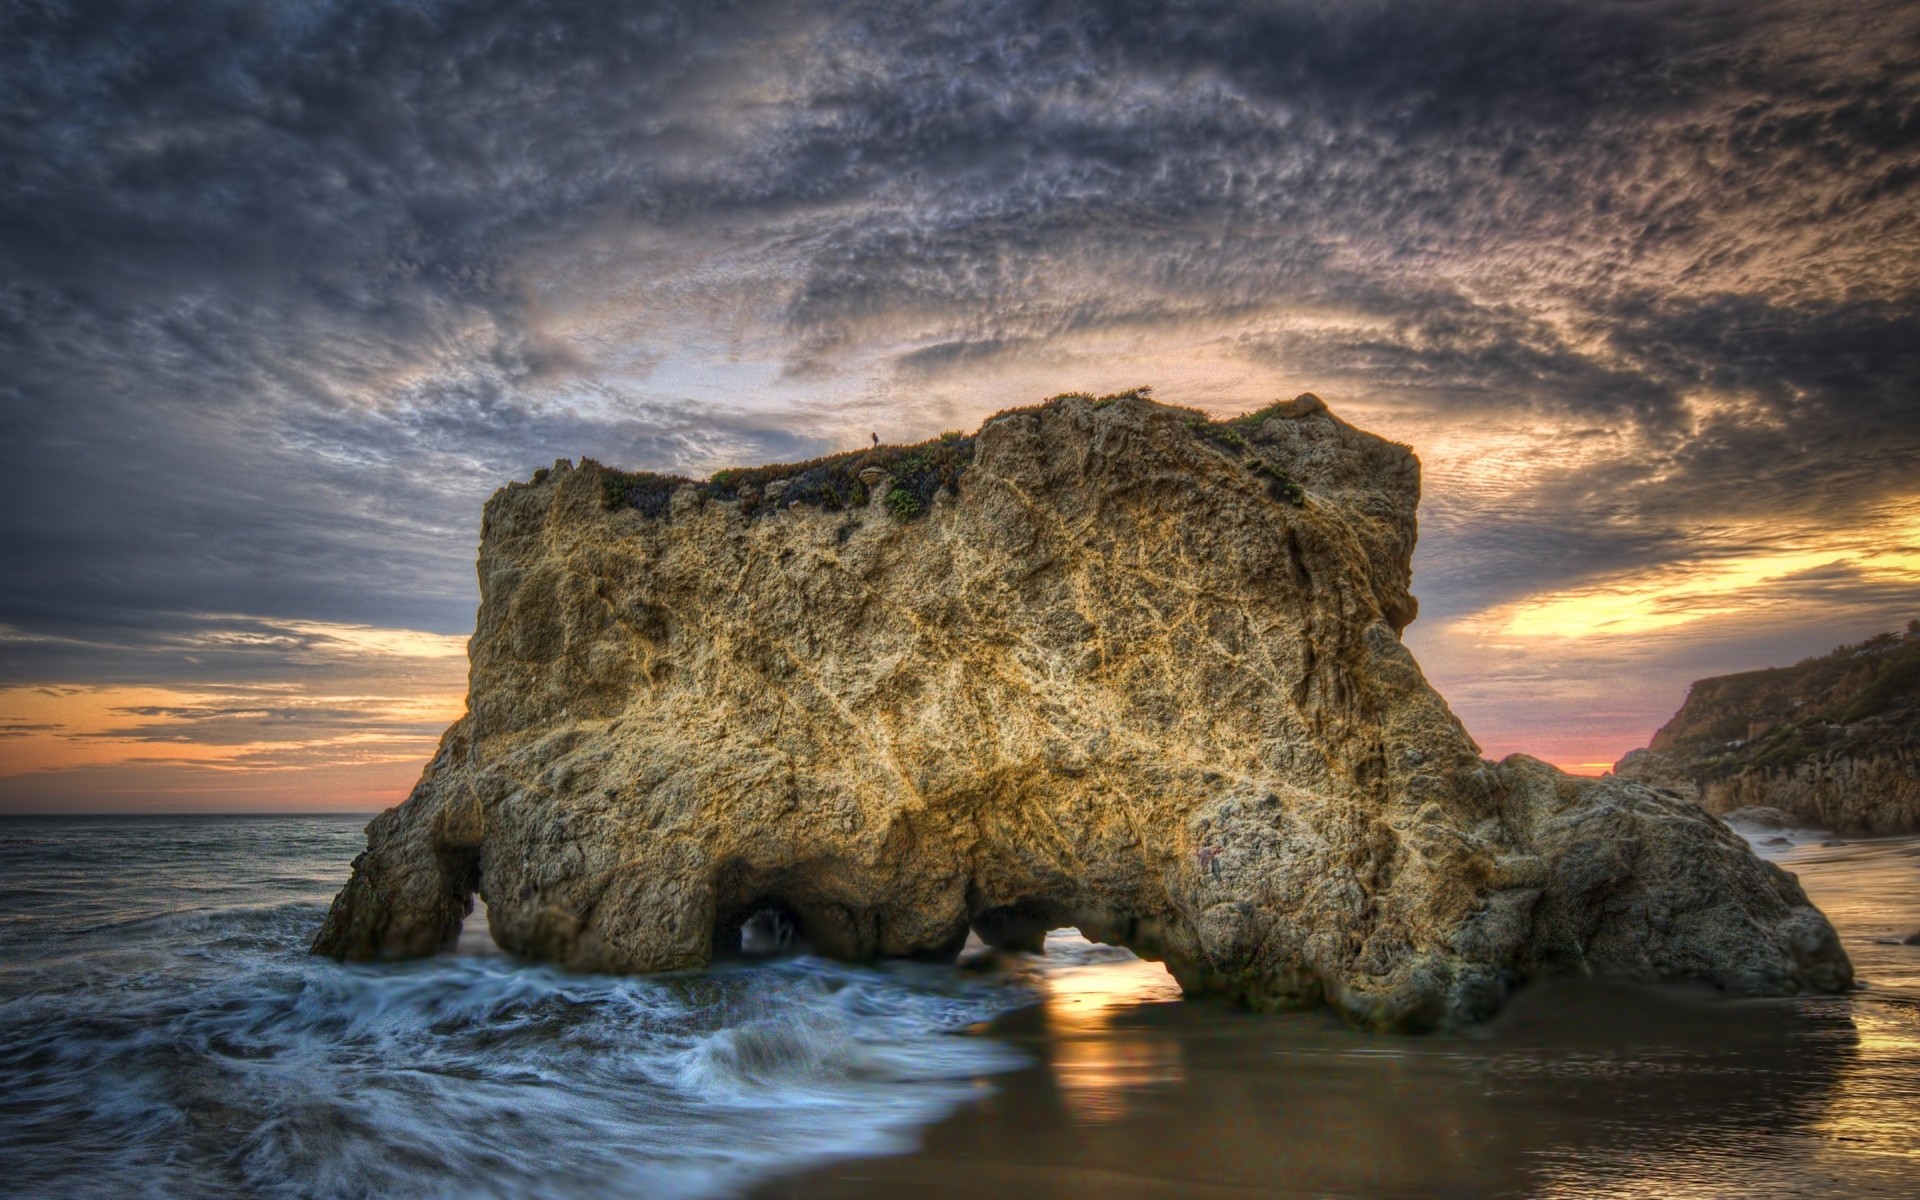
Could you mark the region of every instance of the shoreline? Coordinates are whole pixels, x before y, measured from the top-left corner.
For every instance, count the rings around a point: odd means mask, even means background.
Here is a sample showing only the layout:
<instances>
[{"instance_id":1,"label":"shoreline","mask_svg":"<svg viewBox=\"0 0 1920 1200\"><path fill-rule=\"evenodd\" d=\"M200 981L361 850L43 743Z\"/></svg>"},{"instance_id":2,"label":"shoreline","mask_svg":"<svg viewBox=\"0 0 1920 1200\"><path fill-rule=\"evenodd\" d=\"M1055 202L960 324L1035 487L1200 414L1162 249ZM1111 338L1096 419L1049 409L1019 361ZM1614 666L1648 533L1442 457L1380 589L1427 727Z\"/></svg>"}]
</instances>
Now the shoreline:
<instances>
[{"instance_id":1,"label":"shoreline","mask_svg":"<svg viewBox=\"0 0 1920 1200\"><path fill-rule=\"evenodd\" d=\"M1210 1000L1114 1002L1078 1023L1052 997L963 1035L999 1038L1032 1058L1029 1067L977 1081L982 1097L922 1131L917 1146L902 1153L835 1161L747 1189L749 1200L1009 1200L1358 1196L1667 1194L1844 1196L1899 1193L1920 1169L1920 1143L1875 1114L1920 1094L1920 949L1874 941L1902 918L1890 907L1920 874L1920 837L1806 846L1781 861L1834 918L1869 987L1853 996L1734 1000L1701 989L1565 979L1532 984L1488 1025L1450 1035L1400 1036L1354 1032L1328 1010L1263 1016Z\"/></svg>"}]
</instances>

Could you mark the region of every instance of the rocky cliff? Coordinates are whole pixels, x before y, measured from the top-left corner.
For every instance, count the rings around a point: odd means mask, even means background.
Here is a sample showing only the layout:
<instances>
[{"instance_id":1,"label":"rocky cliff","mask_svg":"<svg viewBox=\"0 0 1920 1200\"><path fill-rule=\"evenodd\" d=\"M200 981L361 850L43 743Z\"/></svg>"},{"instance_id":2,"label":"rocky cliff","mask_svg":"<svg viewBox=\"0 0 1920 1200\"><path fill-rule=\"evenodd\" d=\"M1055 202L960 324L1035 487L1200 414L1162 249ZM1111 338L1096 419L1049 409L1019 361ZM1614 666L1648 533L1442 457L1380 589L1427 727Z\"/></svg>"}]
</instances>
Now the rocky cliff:
<instances>
[{"instance_id":1,"label":"rocky cliff","mask_svg":"<svg viewBox=\"0 0 1920 1200\"><path fill-rule=\"evenodd\" d=\"M1804 824L1849 835L1920 832L1920 632L1911 627L1904 634L1887 633L1787 668L1772 668L1696 681L1676 715L1656 733L1648 748L1629 753L1615 766L1615 774L1677 791L1718 814L1753 805L1776 808Z\"/></svg>"},{"instance_id":2,"label":"rocky cliff","mask_svg":"<svg viewBox=\"0 0 1920 1200\"><path fill-rule=\"evenodd\" d=\"M378 817L314 949L351 960L427 955L448 944L480 893L495 941L513 953L593 971L695 969L740 946L742 924L773 912L819 953L850 959L953 956L971 928L997 947L1033 947L1046 929L1068 925L1164 962L1183 986L1265 1008L1330 1003L1364 1026L1413 1028L1475 1020L1526 978L1557 971L1705 981L1742 994L1845 989L1852 971L1830 928L1793 881L1698 807L1627 780L1576 780L1526 757L1487 763L1403 646L1419 485L1414 455L1338 420L1310 395L1225 423L1134 395L1063 398L989 419L976 435L692 481L563 464L494 495L484 515L469 703L407 802Z\"/></svg>"}]
</instances>

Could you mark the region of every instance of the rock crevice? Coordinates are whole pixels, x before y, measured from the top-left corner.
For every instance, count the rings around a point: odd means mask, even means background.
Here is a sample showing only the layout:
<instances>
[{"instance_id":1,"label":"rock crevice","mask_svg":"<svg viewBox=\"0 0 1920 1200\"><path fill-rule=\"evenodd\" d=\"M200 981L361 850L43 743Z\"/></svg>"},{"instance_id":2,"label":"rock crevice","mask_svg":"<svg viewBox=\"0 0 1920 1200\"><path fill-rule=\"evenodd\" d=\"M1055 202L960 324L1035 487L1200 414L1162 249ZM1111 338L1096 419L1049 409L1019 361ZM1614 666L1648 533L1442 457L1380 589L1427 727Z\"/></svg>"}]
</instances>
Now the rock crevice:
<instances>
[{"instance_id":1,"label":"rock crevice","mask_svg":"<svg viewBox=\"0 0 1920 1200\"><path fill-rule=\"evenodd\" d=\"M485 509L469 704L407 802L380 816L314 947L339 958L376 959L429 954L455 937L475 889L485 898L493 940L509 951L586 970L651 971L705 966L757 912L777 911L815 951L849 959L951 956L971 928L992 945L1031 949L1048 928L1068 925L1164 962L1184 987L1268 1008L1327 1002L1369 1027L1426 1027L1481 1018L1527 977L1567 971L1705 981L1745 994L1845 988L1851 972L1831 930L1792 881L1696 806L1626 780L1575 780L1527 758L1487 763L1398 638L1416 611L1409 581L1420 477L1411 451L1342 423L1310 396L1226 424L1133 396L1066 398L990 420L949 464L922 508L888 504L884 478L858 497L831 488L860 463L752 482L751 496L684 482L628 505L618 473L565 463L497 493Z\"/></svg>"}]
</instances>

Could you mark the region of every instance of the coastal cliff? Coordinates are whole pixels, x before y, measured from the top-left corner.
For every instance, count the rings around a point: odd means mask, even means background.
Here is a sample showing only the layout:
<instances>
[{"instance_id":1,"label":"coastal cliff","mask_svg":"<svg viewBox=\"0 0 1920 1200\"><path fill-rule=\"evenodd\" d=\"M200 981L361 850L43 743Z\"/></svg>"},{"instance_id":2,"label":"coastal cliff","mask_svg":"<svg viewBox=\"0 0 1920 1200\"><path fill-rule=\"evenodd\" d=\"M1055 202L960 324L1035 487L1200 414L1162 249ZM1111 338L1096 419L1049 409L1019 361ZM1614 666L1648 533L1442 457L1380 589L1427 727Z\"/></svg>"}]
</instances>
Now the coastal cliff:
<instances>
[{"instance_id":1,"label":"coastal cliff","mask_svg":"<svg viewBox=\"0 0 1920 1200\"><path fill-rule=\"evenodd\" d=\"M1431 1028L1485 1017L1526 978L1568 972L1704 981L1746 995L1846 989L1852 972L1831 928L1793 881L1697 806L1625 779L1579 780L1524 756L1487 763L1399 639L1417 609L1409 588L1420 470L1409 449L1352 428L1310 395L1225 423L1134 394L1065 397L989 419L976 434L692 481L563 463L495 494L484 515L469 703L408 800L380 816L313 949L350 960L430 955L454 938L477 890L501 948L588 971L694 969L740 947L742 925L772 912L818 953L848 959L954 956L971 929L995 947L1035 948L1046 929L1070 925L1164 963L1183 986L1265 1009L1328 1003L1371 1028Z\"/></svg>"},{"instance_id":2,"label":"coastal cliff","mask_svg":"<svg viewBox=\"0 0 1920 1200\"><path fill-rule=\"evenodd\" d=\"M1920 632L1911 625L1905 633L1886 633L1797 664L1695 681L1683 705L1645 749L1630 752L1614 767L1617 775L1673 790L1717 814L1755 805L1777 809L1799 823L1851 836L1920 832Z\"/></svg>"}]
</instances>

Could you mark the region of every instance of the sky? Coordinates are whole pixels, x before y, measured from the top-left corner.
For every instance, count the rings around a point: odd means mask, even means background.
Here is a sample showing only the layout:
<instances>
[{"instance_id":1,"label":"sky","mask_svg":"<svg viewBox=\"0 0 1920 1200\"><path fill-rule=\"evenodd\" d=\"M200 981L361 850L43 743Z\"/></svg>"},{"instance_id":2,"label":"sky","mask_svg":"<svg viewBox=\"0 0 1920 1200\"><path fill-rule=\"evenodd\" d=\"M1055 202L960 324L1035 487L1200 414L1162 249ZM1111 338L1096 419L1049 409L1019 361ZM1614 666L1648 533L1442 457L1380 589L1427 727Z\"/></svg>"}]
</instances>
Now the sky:
<instances>
[{"instance_id":1,"label":"sky","mask_svg":"<svg viewBox=\"0 0 1920 1200\"><path fill-rule=\"evenodd\" d=\"M881 3L134 3L0 0L0 811L376 809L401 800L462 703L480 507L492 490L562 456L688 474L928 436L1055 393L1152 385L1157 398L1226 416L1312 390L1346 420L1414 447L1425 467L1410 646L1490 757L1521 750L1590 774L1647 740L1700 676L1791 662L1920 616L1920 8L1903 0L1348 0L1099 4L894 0Z\"/></svg>"}]
</instances>

